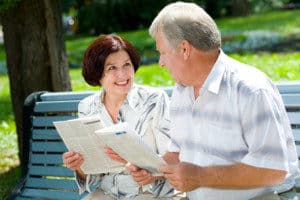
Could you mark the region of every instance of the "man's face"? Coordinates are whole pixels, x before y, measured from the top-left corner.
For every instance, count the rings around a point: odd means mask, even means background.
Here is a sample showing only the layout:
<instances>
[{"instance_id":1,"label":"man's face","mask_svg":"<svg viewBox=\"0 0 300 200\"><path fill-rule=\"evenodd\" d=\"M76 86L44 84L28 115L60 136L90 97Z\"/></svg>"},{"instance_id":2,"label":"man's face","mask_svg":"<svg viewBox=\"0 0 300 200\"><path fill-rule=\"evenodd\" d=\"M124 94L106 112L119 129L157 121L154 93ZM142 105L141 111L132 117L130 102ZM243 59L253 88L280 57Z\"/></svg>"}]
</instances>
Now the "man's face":
<instances>
[{"instance_id":1,"label":"man's face","mask_svg":"<svg viewBox=\"0 0 300 200\"><path fill-rule=\"evenodd\" d=\"M161 31L158 31L156 35L156 47L160 54L159 63L160 66L165 67L168 69L171 75L175 81L176 83L185 85L185 79L186 79L185 75L186 65L183 58L183 54L180 51L180 49L173 49L165 38Z\"/></svg>"}]
</instances>

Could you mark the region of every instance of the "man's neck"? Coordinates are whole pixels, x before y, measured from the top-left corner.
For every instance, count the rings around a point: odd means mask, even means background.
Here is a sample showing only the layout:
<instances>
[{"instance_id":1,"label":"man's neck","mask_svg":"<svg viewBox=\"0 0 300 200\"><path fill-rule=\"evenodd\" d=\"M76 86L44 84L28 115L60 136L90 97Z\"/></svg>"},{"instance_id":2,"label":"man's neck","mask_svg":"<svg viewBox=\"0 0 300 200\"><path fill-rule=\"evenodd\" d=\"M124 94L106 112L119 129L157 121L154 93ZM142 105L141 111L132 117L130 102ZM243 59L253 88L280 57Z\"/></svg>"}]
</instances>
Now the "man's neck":
<instances>
[{"instance_id":1,"label":"man's neck","mask_svg":"<svg viewBox=\"0 0 300 200\"><path fill-rule=\"evenodd\" d=\"M216 50L214 51L205 52L201 51L196 51L193 57L192 58L192 72L193 76L191 79L191 84L194 88L194 94L196 99L199 95L199 91L202 86L210 73L213 67L217 60L220 53L220 50Z\"/></svg>"}]
</instances>

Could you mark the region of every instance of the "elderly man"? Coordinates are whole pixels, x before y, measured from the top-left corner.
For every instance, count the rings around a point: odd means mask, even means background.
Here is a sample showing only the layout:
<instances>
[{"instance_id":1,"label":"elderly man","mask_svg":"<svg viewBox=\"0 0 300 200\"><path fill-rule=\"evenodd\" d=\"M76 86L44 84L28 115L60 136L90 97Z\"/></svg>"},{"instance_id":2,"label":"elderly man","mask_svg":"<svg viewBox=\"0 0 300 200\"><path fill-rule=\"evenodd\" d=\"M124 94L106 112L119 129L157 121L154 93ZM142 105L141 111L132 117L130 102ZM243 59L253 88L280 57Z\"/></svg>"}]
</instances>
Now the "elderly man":
<instances>
[{"instance_id":1,"label":"elderly man","mask_svg":"<svg viewBox=\"0 0 300 200\"><path fill-rule=\"evenodd\" d=\"M168 164L159 168L169 182L177 189L181 191L186 191L188 199L197 200L202 199L207 200L232 199L236 200L247 199L292 199L295 195L293 188L296 178L299 174L298 159L289 121L280 95L276 87L265 74L255 68L241 63L228 57L221 49L221 38L220 33L213 19L200 7L192 3L175 2L162 9L153 22L149 30L150 34L156 41L156 45L160 55L159 64L167 68L176 82L171 102L171 141L168 150L164 157ZM142 185L153 181L150 175L143 170L128 167L134 175L136 181Z\"/></svg>"}]
</instances>

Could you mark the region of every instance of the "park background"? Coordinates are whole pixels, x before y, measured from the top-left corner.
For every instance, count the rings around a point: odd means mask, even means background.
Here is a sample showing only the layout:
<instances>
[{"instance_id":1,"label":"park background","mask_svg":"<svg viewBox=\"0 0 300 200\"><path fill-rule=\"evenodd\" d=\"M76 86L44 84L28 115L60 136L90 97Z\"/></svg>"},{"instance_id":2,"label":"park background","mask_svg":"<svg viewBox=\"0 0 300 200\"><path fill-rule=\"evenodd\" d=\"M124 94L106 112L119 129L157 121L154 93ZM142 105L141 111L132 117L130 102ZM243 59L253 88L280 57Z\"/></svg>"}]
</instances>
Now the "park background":
<instances>
[{"instance_id":1,"label":"park background","mask_svg":"<svg viewBox=\"0 0 300 200\"><path fill-rule=\"evenodd\" d=\"M215 20L221 31L222 37L222 49L232 57L240 61L254 66L262 70L274 81L295 81L300 80L300 18L299 1L281 0L205 0L193 1L204 7ZM174 82L165 68L159 67L157 63L159 56L155 49L155 42L149 35L147 29L155 15L163 6L172 1L168 0L161 0L153 2L152 0L106 0L56 0L60 6L63 41L66 48L67 59L72 90L96 90L100 89L86 85L81 75L81 61L85 49L99 34L110 33L116 33L122 35L136 46L142 57L142 66L137 72L135 78L136 83L157 86L173 86ZM20 175L20 165L18 139L12 102L11 85L9 78L6 49L3 40L3 34L0 30L0 199L4 199L7 194L12 190ZM35 2L35 0L3 0L0 4L0 14L20 5L25 1ZM52 90L46 88L44 90Z\"/></svg>"}]
</instances>

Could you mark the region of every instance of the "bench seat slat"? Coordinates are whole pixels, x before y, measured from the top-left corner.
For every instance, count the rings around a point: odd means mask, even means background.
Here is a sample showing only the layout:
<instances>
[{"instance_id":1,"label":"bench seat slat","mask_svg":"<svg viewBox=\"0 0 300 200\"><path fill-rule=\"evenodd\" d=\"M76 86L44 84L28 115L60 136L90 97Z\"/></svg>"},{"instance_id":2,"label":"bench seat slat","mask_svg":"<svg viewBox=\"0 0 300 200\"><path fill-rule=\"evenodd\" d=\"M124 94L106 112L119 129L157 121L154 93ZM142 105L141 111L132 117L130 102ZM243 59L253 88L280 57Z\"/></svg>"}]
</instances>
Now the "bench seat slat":
<instances>
[{"instance_id":1,"label":"bench seat slat","mask_svg":"<svg viewBox=\"0 0 300 200\"><path fill-rule=\"evenodd\" d=\"M55 179L37 178L30 177L26 182L25 186L31 188L35 188L44 189L42 188L49 189L56 189L65 190L69 190L73 192L78 192L78 188L76 183L75 180L69 180Z\"/></svg>"},{"instance_id":2,"label":"bench seat slat","mask_svg":"<svg viewBox=\"0 0 300 200\"><path fill-rule=\"evenodd\" d=\"M34 108L34 111L37 112L45 113L48 112L77 112L78 104L79 104L79 100L75 100L71 101L71 100L69 101L57 101L41 102L37 102Z\"/></svg>"},{"instance_id":3,"label":"bench seat slat","mask_svg":"<svg viewBox=\"0 0 300 200\"><path fill-rule=\"evenodd\" d=\"M23 196L28 197L32 197L35 199L58 199L71 200L80 199L78 193L74 192L53 191L49 190L33 189L32 189L24 189L24 191L22 193Z\"/></svg>"},{"instance_id":4,"label":"bench seat slat","mask_svg":"<svg viewBox=\"0 0 300 200\"><path fill-rule=\"evenodd\" d=\"M62 159L62 155L60 154L38 154L32 153L30 157L30 163L33 164L61 164L63 163Z\"/></svg>"},{"instance_id":5,"label":"bench seat slat","mask_svg":"<svg viewBox=\"0 0 300 200\"><path fill-rule=\"evenodd\" d=\"M74 177L74 172L69 169L65 167L61 166L36 166L30 165L29 168L29 173L30 175L47 176L65 177Z\"/></svg>"},{"instance_id":6,"label":"bench seat slat","mask_svg":"<svg viewBox=\"0 0 300 200\"><path fill-rule=\"evenodd\" d=\"M32 151L39 152L63 152L67 151L67 149L65 145L62 141L54 142L35 142L37 141L33 142L32 143L31 145Z\"/></svg>"}]
</instances>

